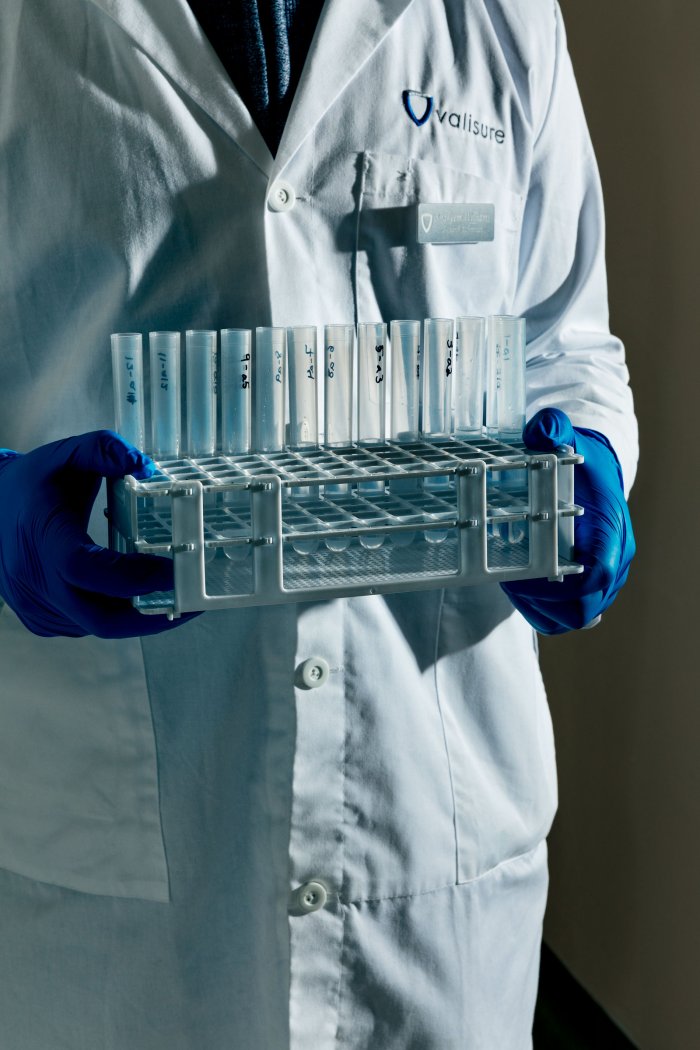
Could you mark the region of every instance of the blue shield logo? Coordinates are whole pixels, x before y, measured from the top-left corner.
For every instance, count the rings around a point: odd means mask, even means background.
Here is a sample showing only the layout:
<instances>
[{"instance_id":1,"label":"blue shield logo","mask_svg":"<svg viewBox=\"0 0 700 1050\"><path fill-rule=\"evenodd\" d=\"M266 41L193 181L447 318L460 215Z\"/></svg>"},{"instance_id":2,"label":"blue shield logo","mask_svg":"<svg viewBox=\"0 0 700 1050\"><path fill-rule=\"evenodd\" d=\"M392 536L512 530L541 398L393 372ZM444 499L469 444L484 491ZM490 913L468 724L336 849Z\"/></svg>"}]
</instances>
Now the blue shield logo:
<instances>
[{"instance_id":1,"label":"blue shield logo","mask_svg":"<svg viewBox=\"0 0 700 1050\"><path fill-rule=\"evenodd\" d=\"M427 122L433 111L433 97L413 90L403 90L402 96L404 107L409 116L417 126L421 126ZM417 115L414 109L413 102L414 99L424 99L424 105L422 115Z\"/></svg>"}]
</instances>

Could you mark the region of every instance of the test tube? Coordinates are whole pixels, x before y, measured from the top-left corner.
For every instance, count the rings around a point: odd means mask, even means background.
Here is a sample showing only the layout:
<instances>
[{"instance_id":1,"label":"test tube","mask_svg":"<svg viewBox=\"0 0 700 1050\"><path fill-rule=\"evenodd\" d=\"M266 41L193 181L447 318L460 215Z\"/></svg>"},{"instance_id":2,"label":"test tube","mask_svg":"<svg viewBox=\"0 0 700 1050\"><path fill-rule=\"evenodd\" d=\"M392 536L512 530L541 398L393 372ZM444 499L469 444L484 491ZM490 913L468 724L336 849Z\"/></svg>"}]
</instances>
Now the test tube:
<instances>
[{"instance_id":1,"label":"test tube","mask_svg":"<svg viewBox=\"0 0 700 1050\"><path fill-rule=\"evenodd\" d=\"M420 322L416 320L392 320L390 328L392 355L391 403L391 438L396 441L414 441L419 438L420 430L419 418L420 398Z\"/></svg>"},{"instance_id":2,"label":"test tube","mask_svg":"<svg viewBox=\"0 0 700 1050\"><path fill-rule=\"evenodd\" d=\"M152 452L156 459L177 458L180 450L180 332L149 332L151 407L151 432Z\"/></svg>"},{"instance_id":3,"label":"test tube","mask_svg":"<svg viewBox=\"0 0 700 1050\"><path fill-rule=\"evenodd\" d=\"M425 437L444 437L450 434L452 427L451 397L452 393L453 353L454 346L453 339L454 327L452 319L430 318L424 321L423 386L422 415L422 432Z\"/></svg>"},{"instance_id":4,"label":"test tube","mask_svg":"<svg viewBox=\"0 0 700 1050\"><path fill-rule=\"evenodd\" d=\"M220 336L221 368L221 410L222 450L225 454L232 455L249 453L251 445L252 333L250 329L222 329Z\"/></svg>"},{"instance_id":5,"label":"test tube","mask_svg":"<svg viewBox=\"0 0 700 1050\"><path fill-rule=\"evenodd\" d=\"M325 406L324 429L324 443L329 446L343 446L350 445L352 441L353 344L354 340L354 329L352 325L332 324L324 327L325 357L324 383Z\"/></svg>"},{"instance_id":6,"label":"test tube","mask_svg":"<svg viewBox=\"0 0 700 1050\"><path fill-rule=\"evenodd\" d=\"M488 351L489 371L486 430L490 436L506 442L521 439L525 420L525 319L509 315L492 315L489 319Z\"/></svg>"},{"instance_id":7,"label":"test tube","mask_svg":"<svg viewBox=\"0 0 700 1050\"><path fill-rule=\"evenodd\" d=\"M358 328L358 444L372 444L383 443L386 435L385 422L386 400L387 326L383 323L359 323Z\"/></svg>"},{"instance_id":8,"label":"test tube","mask_svg":"<svg viewBox=\"0 0 700 1050\"><path fill-rule=\"evenodd\" d=\"M282 327L257 327L255 340L253 380L255 395L254 434L254 448L258 451L279 451L284 447L286 402L286 329Z\"/></svg>"},{"instance_id":9,"label":"test tube","mask_svg":"<svg viewBox=\"0 0 700 1050\"><path fill-rule=\"evenodd\" d=\"M289 377L290 422L288 443L293 449L316 447L318 443L317 361L317 331L315 326L297 326L288 329L287 338Z\"/></svg>"},{"instance_id":10,"label":"test tube","mask_svg":"<svg viewBox=\"0 0 700 1050\"><path fill-rule=\"evenodd\" d=\"M217 341L217 332L210 330L187 330L186 335L186 374L187 390L186 394L187 416L187 454L194 457L212 455L216 447Z\"/></svg>"},{"instance_id":11,"label":"test tube","mask_svg":"<svg viewBox=\"0 0 700 1050\"><path fill-rule=\"evenodd\" d=\"M485 318L476 316L465 316L456 318L454 413L454 428L456 435L465 437L481 435L483 418L484 372Z\"/></svg>"},{"instance_id":12,"label":"test tube","mask_svg":"<svg viewBox=\"0 0 700 1050\"><path fill-rule=\"evenodd\" d=\"M143 365L142 335L138 333L114 333L111 337L115 416L115 426L118 433L140 450L144 450L145 440Z\"/></svg>"}]
</instances>

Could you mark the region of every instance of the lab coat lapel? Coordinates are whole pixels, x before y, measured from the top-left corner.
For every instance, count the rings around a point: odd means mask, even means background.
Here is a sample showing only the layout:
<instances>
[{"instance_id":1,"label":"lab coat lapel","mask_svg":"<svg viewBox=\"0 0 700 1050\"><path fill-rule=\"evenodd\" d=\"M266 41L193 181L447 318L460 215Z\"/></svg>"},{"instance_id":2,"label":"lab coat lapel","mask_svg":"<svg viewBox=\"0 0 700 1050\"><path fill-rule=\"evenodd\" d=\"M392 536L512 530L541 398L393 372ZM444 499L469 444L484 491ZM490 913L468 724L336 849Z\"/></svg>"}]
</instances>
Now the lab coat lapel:
<instances>
[{"instance_id":1,"label":"lab coat lapel","mask_svg":"<svg viewBox=\"0 0 700 1050\"><path fill-rule=\"evenodd\" d=\"M307 136L377 47L412 0L326 0L300 79L271 173L271 179L279 174Z\"/></svg>"},{"instance_id":2,"label":"lab coat lapel","mask_svg":"<svg viewBox=\"0 0 700 1050\"><path fill-rule=\"evenodd\" d=\"M185 0L89 0L119 25L149 58L235 140L237 144L265 175L269 175L273 159L266 142L198 24Z\"/></svg>"}]
</instances>

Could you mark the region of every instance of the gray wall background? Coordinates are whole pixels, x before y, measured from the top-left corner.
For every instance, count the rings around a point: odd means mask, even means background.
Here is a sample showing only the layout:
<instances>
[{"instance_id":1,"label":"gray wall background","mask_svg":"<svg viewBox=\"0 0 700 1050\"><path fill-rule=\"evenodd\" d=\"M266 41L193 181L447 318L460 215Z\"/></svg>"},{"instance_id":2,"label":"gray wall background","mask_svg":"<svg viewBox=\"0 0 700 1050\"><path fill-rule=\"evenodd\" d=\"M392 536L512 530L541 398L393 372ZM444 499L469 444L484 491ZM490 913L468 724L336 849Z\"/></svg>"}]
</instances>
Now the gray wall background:
<instances>
[{"instance_id":1,"label":"gray wall background","mask_svg":"<svg viewBox=\"0 0 700 1050\"><path fill-rule=\"evenodd\" d=\"M699 516L697 434L700 364L700 4L686 0L561 0L571 52L602 176L607 218L607 250L612 328L626 344L641 433L641 462L631 504L639 552L628 584L596 630L543 642L541 649L555 727L559 766L560 808L550 840L551 888L544 937L566 965L642 1050L689 1050L700 1045L700 644L697 634L698 559L691 542Z\"/></svg>"}]
</instances>

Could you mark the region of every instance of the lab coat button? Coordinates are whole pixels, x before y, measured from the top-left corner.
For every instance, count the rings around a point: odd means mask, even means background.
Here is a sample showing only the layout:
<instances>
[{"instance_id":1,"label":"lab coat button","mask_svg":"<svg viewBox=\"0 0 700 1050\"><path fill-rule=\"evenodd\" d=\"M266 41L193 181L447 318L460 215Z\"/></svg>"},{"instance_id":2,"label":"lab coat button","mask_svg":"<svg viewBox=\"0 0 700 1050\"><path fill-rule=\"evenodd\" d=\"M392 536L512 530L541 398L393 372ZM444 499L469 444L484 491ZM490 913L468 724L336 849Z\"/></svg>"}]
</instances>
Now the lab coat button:
<instances>
[{"instance_id":1,"label":"lab coat button","mask_svg":"<svg viewBox=\"0 0 700 1050\"><path fill-rule=\"evenodd\" d=\"M296 201L296 195L292 186L287 182L283 180L278 180L274 184L268 197L268 205L270 209L276 212L282 212L291 210L294 206Z\"/></svg>"},{"instance_id":2,"label":"lab coat button","mask_svg":"<svg viewBox=\"0 0 700 1050\"><path fill-rule=\"evenodd\" d=\"M290 909L294 914L308 914L320 909L326 904L328 897L327 889L321 882L313 880L303 884L294 891L291 896Z\"/></svg>"},{"instance_id":3,"label":"lab coat button","mask_svg":"<svg viewBox=\"0 0 700 1050\"><path fill-rule=\"evenodd\" d=\"M297 667L295 674L295 684L300 688L312 689L320 687L327 681L330 671L329 665L325 659L316 655L306 660Z\"/></svg>"}]
</instances>

